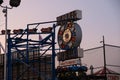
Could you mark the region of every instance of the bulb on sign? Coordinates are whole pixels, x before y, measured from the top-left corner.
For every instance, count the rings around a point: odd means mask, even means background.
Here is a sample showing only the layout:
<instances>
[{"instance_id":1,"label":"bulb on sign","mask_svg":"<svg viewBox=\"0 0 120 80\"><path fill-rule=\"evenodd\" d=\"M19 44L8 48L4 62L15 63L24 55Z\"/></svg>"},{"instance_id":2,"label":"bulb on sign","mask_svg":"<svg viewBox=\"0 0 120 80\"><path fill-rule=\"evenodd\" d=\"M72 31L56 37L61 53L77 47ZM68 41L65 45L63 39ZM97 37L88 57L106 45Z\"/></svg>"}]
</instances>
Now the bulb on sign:
<instances>
[{"instance_id":1,"label":"bulb on sign","mask_svg":"<svg viewBox=\"0 0 120 80\"><path fill-rule=\"evenodd\" d=\"M63 15L59 16L55 19L57 19L57 25L65 25L67 23L65 22L72 21L77 21L82 19L82 11L80 10L74 10L74 11L67 13Z\"/></svg>"},{"instance_id":2,"label":"bulb on sign","mask_svg":"<svg viewBox=\"0 0 120 80\"><path fill-rule=\"evenodd\" d=\"M82 32L80 27L77 23L69 22L65 25L60 27L59 31L58 32L58 43L61 49L65 49L65 50L78 47L80 45L82 38Z\"/></svg>"}]
</instances>

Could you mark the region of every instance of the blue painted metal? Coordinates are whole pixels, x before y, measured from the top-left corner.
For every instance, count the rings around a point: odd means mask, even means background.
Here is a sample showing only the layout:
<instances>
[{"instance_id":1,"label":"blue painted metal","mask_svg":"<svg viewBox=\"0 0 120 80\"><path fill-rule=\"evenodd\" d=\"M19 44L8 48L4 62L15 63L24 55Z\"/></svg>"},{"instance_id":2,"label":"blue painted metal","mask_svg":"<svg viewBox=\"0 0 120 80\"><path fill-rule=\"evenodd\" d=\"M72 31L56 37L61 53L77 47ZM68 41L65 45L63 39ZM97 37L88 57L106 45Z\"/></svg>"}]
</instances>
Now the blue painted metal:
<instances>
[{"instance_id":1,"label":"blue painted metal","mask_svg":"<svg viewBox=\"0 0 120 80\"><path fill-rule=\"evenodd\" d=\"M55 55L56 57L55 50L55 28L56 28L55 24L53 24L53 28L52 37L52 80L55 80L56 73L55 70Z\"/></svg>"},{"instance_id":2,"label":"blue painted metal","mask_svg":"<svg viewBox=\"0 0 120 80\"><path fill-rule=\"evenodd\" d=\"M12 80L12 60L15 62L19 62L25 65L26 67L31 68L32 71L37 73L39 76L41 73L37 71L39 70L37 70L32 66L28 64L34 61L30 61L29 58L29 49L34 47L38 47L39 45L43 45L39 47L41 48L47 46L51 46L47 48L40 56L41 57L45 54L46 54L47 51L51 50L50 48L52 48L52 59L52 63L47 63L50 64L51 64L52 70L52 80L55 80L56 76L55 63L55 55L56 57L55 48L55 30L56 26L57 25L53 24L53 29L51 33L42 40L41 41L35 40L33 40L29 39L29 35L30 35L32 34L28 32L29 28L29 25L37 25L36 28L37 28L40 23L35 23L37 24L33 23L35 24L29 24L27 25L27 29L24 30L22 34L13 34L15 35L11 37L10 35L12 34L9 34L8 37L8 49L7 58L8 58L7 62L8 60L7 64L8 62L7 67L8 71L7 72L7 80ZM14 50L17 51L17 54L21 55L22 59L23 58L22 60L18 59L14 59L14 61L12 58L12 53ZM16 80L20 80L20 77L28 70L24 70L23 73L22 73L18 76ZM22 53L22 51L18 48L24 48L26 49L26 53ZM27 36L24 40L23 36L25 35ZM42 34L40 33L35 33L31 35L38 34ZM53 23L51 22L45 22L45 24L48 23ZM35 61L33 62L37 62L39 61ZM32 43L32 44L29 43L33 42ZM43 24L42 22L41 24ZM52 37L52 41L51 39Z\"/></svg>"},{"instance_id":3,"label":"blue painted metal","mask_svg":"<svg viewBox=\"0 0 120 80\"><path fill-rule=\"evenodd\" d=\"M26 51L26 63L29 64L29 50L28 52L29 48L29 41L28 43L29 36L28 29L29 31L29 26L27 24L27 38Z\"/></svg>"},{"instance_id":4,"label":"blue painted metal","mask_svg":"<svg viewBox=\"0 0 120 80\"><path fill-rule=\"evenodd\" d=\"M12 62L11 49L11 43L10 34L8 34L8 46L7 59L7 75L6 80L12 80Z\"/></svg>"}]
</instances>

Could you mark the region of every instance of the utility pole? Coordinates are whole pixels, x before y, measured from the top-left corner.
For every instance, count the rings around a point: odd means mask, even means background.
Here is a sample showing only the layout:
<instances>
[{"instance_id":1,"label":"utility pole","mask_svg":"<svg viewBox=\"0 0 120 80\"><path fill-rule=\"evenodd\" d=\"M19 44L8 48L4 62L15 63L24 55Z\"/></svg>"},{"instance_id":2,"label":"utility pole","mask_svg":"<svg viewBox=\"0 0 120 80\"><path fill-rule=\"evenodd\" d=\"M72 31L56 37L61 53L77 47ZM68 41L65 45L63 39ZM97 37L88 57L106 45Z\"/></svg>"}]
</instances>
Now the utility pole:
<instances>
[{"instance_id":1,"label":"utility pole","mask_svg":"<svg viewBox=\"0 0 120 80\"><path fill-rule=\"evenodd\" d=\"M106 58L105 45L105 40L103 35L103 42L102 40L103 46L103 52L104 62L104 66L105 76L105 80L107 80L107 76L106 69Z\"/></svg>"}]
</instances>

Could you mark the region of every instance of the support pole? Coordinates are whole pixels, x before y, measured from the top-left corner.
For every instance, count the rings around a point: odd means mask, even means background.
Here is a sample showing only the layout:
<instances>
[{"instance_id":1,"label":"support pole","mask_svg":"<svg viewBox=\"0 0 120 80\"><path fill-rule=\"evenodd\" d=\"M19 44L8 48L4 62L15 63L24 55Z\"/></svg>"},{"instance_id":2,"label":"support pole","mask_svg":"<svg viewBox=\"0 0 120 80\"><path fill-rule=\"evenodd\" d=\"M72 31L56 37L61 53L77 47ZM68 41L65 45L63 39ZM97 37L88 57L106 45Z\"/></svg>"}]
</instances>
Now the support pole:
<instances>
[{"instance_id":1,"label":"support pole","mask_svg":"<svg viewBox=\"0 0 120 80\"><path fill-rule=\"evenodd\" d=\"M11 44L12 42L11 41L10 34L8 34L8 47L7 60L7 74L6 78L8 78L5 80L12 80L12 60L11 49L12 45Z\"/></svg>"},{"instance_id":2,"label":"support pole","mask_svg":"<svg viewBox=\"0 0 120 80\"><path fill-rule=\"evenodd\" d=\"M107 76L106 69L106 57L105 48L105 44L104 35L103 38L103 49L104 61L104 66L105 76L105 80L107 80Z\"/></svg>"},{"instance_id":3,"label":"support pole","mask_svg":"<svg viewBox=\"0 0 120 80\"><path fill-rule=\"evenodd\" d=\"M3 13L5 13L5 47L4 60L4 80L6 80L7 76L6 75L7 69L6 71L7 65L7 5L4 10L3 8Z\"/></svg>"},{"instance_id":4,"label":"support pole","mask_svg":"<svg viewBox=\"0 0 120 80\"><path fill-rule=\"evenodd\" d=\"M29 39L29 33L28 34L29 26L27 25L27 46L26 46L26 64L29 65L29 42L28 39ZM29 71L27 73L26 77L27 77L27 80L29 80ZM30 70L28 69L28 70ZM28 67L29 68L29 67Z\"/></svg>"},{"instance_id":5,"label":"support pole","mask_svg":"<svg viewBox=\"0 0 120 80\"><path fill-rule=\"evenodd\" d=\"M4 60L4 80L8 79L7 78L7 68L6 70L7 66L7 44L8 46L7 39L7 32L8 34L7 30L7 26L8 20L7 22L8 18L7 16L8 14L8 9L13 9L6 6L2 6L0 5L3 9L3 13L5 13L5 47Z\"/></svg>"},{"instance_id":6,"label":"support pole","mask_svg":"<svg viewBox=\"0 0 120 80\"><path fill-rule=\"evenodd\" d=\"M28 29L29 31L29 26L27 24L27 39L26 52L26 60L25 58L27 65L29 62L29 41L28 43L29 36Z\"/></svg>"},{"instance_id":7,"label":"support pole","mask_svg":"<svg viewBox=\"0 0 120 80\"><path fill-rule=\"evenodd\" d=\"M55 67L55 27L56 27L54 23L53 25L52 38L52 80L55 80L56 76Z\"/></svg>"}]
</instances>

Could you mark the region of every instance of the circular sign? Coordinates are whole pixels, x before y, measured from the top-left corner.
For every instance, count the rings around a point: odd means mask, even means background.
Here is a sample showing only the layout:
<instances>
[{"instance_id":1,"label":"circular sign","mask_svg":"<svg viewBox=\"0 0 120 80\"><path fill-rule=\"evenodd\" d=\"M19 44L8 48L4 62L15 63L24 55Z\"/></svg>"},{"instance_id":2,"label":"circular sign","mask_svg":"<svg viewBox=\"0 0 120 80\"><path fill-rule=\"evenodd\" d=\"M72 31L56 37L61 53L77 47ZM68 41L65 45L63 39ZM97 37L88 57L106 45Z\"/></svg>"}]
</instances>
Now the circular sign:
<instances>
[{"instance_id":1,"label":"circular sign","mask_svg":"<svg viewBox=\"0 0 120 80\"><path fill-rule=\"evenodd\" d=\"M71 37L71 33L70 29L66 29L63 34L63 41L67 43L68 42L70 41Z\"/></svg>"},{"instance_id":2,"label":"circular sign","mask_svg":"<svg viewBox=\"0 0 120 80\"><path fill-rule=\"evenodd\" d=\"M61 26L58 32L58 43L61 49L69 49L77 47L80 45L82 38L82 31L80 27L77 23L68 22L66 25Z\"/></svg>"}]
</instances>

